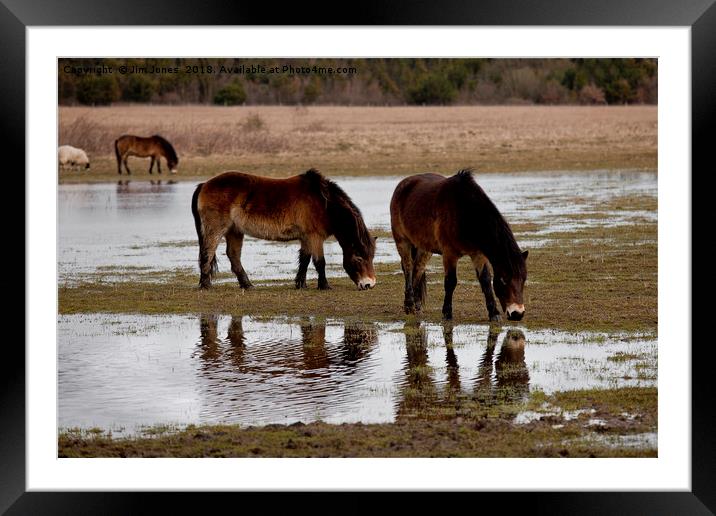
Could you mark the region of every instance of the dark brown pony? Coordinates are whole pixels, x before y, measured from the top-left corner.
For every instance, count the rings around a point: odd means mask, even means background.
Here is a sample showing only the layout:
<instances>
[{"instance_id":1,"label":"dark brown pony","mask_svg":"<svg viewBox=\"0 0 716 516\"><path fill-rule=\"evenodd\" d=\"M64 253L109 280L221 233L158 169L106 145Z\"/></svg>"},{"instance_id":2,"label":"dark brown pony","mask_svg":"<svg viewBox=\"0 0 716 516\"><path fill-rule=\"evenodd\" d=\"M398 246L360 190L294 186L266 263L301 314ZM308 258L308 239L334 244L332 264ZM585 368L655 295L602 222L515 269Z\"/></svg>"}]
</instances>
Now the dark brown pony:
<instances>
[{"instance_id":1,"label":"dark brown pony","mask_svg":"<svg viewBox=\"0 0 716 516\"><path fill-rule=\"evenodd\" d=\"M164 157L172 174L176 173L176 169L179 160L173 146L165 139L159 135L155 135L148 137L142 137L131 135L121 135L114 143L115 152L119 174L121 175L122 171L121 165L123 164L128 174L132 174L127 163L128 156L147 157L151 157L149 172L151 175L155 162L157 163L158 173L162 174L161 167L161 157Z\"/></svg>"},{"instance_id":2,"label":"dark brown pony","mask_svg":"<svg viewBox=\"0 0 716 516\"><path fill-rule=\"evenodd\" d=\"M404 306L406 313L419 311L426 298L426 285L425 268L433 253L443 255L445 297L442 312L445 319L452 319L452 296L457 283L456 269L458 258L467 255L471 258L484 294L489 315L491 321L500 320L494 297L495 293L509 320L520 320L524 314L523 290L527 275L526 265L527 251L521 252L509 226L492 202L474 180L470 170L463 170L449 178L434 174L415 175L402 180L395 189L390 206L392 231L400 257L405 279L405 295ZM493 283L487 261L492 267L495 277Z\"/></svg>"},{"instance_id":3,"label":"dark brown pony","mask_svg":"<svg viewBox=\"0 0 716 516\"><path fill-rule=\"evenodd\" d=\"M200 288L208 288L216 269L216 249L222 237L226 237L228 258L242 288L248 288L252 286L240 261L244 235L275 241L300 240L298 273L295 278L296 288L305 288L308 264L311 258L318 273L318 289L330 289L326 278L323 242L334 234L343 251L343 268L361 290L372 288L376 282L373 264L375 241L369 234L359 210L344 191L336 184L322 176L317 170L312 169L302 174L284 179L275 179L234 172L225 172L197 186L192 199L192 207L199 243Z\"/></svg>"}]
</instances>

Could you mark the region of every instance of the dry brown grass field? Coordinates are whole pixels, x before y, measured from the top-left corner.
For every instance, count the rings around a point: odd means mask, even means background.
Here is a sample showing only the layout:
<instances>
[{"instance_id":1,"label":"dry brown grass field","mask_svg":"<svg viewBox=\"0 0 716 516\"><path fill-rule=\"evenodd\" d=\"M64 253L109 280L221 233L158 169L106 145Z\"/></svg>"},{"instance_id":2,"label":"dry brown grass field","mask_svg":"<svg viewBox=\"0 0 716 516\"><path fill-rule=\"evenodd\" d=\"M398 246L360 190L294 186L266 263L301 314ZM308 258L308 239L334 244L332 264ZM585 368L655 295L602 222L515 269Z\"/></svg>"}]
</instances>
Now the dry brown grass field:
<instances>
[{"instance_id":1,"label":"dry brown grass field","mask_svg":"<svg viewBox=\"0 0 716 516\"><path fill-rule=\"evenodd\" d=\"M68 144L85 149L93 162L90 171L60 171L59 182L106 181L117 177L113 140L125 132L140 135L161 134L173 143L181 160L176 180L209 177L225 170L237 170L275 176L289 176L314 166L328 175L401 175L430 170L445 173L470 166L481 172L608 169L657 169L657 106L489 106L415 107L175 106L118 105L110 107L59 107L59 144ZM148 179L149 159L129 158L134 180Z\"/></svg>"}]
</instances>

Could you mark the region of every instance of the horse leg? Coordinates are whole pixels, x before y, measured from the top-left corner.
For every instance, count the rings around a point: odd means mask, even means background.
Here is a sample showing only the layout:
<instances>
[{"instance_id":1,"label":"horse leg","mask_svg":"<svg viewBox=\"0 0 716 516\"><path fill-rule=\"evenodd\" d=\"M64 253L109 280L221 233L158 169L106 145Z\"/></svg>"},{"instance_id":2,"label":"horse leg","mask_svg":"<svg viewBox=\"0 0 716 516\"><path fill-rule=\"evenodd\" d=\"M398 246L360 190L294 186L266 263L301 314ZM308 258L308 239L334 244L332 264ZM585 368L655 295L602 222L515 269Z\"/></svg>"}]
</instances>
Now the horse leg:
<instances>
[{"instance_id":1,"label":"horse leg","mask_svg":"<svg viewBox=\"0 0 716 516\"><path fill-rule=\"evenodd\" d=\"M475 255L472 258L478 280L481 286L485 299L490 321L495 322L500 322L500 314L497 308L496 302L492 285L492 279L486 258L482 255Z\"/></svg>"},{"instance_id":2,"label":"horse leg","mask_svg":"<svg viewBox=\"0 0 716 516\"><path fill-rule=\"evenodd\" d=\"M313 264L318 274L318 290L328 290L330 289L325 272L325 261L323 247L323 240L314 238L309 241L309 251L311 255Z\"/></svg>"},{"instance_id":3,"label":"horse leg","mask_svg":"<svg viewBox=\"0 0 716 516\"><path fill-rule=\"evenodd\" d=\"M232 271L236 276L242 289L248 289L253 287L241 263L241 254L244 237L244 234L236 230L230 230L225 236L227 245L226 249L226 253L230 261Z\"/></svg>"},{"instance_id":4,"label":"horse leg","mask_svg":"<svg viewBox=\"0 0 716 516\"><path fill-rule=\"evenodd\" d=\"M318 290L328 290L331 288L328 283L325 272L325 260L322 248L319 255L314 254L312 257L313 264L318 274Z\"/></svg>"},{"instance_id":5,"label":"horse leg","mask_svg":"<svg viewBox=\"0 0 716 516\"><path fill-rule=\"evenodd\" d=\"M211 285L212 278L216 271L216 250L224 232L209 228L207 223L204 228L203 240L199 255L200 271L200 278L199 287L203 289L208 289Z\"/></svg>"},{"instance_id":6,"label":"horse leg","mask_svg":"<svg viewBox=\"0 0 716 516\"><path fill-rule=\"evenodd\" d=\"M420 311L426 299L427 292L425 271L427 264L433 253L414 247L415 251L413 257L413 278L412 285L416 312Z\"/></svg>"},{"instance_id":7,"label":"horse leg","mask_svg":"<svg viewBox=\"0 0 716 516\"><path fill-rule=\"evenodd\" d=\"M151 174L153 173L153 169L155 160L154 156L151 156L151 158L149 170L149 174Z\"/></svg>"},{"instance_id":8,"label":"horse leg","mask_svg":"<svg viewBox=\"0 0 716 516\"><path fill-rule=\"evenodd\" d=\"M161 156L160 156L156 158L158 173L160 174L162 173L161 166Z\"/></svg>"},{"instance_id":9,"label":"horse leg","mask_svg":"<svg viewBox=\"0 0 716 516\"><path fill-rule=\"evenodd\" d=\"M307 269L311 258L311 254L306 248L303 242L299 250L298 269L295 279L295 283L296 289L307 288L306 279Z\"/></svg>"},{"instance_id":10,"label":"horse leg","mask_svg":"<svg viewBox=\"0 0 716 516\"><path fill-rule=\"evenodd\" d=\"M401 267L403 271L405 280L404 301L404 310L406 314L415 313L415 303L413 287L413 256L416 251L416 249L409 241L395 238L397 249L401 259Z\"/></svg>"},{"instance_id":11,"label":"horse leg","mask_svg":"<svg viewBox=\"0 0 716 516\"><path fill-rule=\"evenodd\" d=\"M445 276L444 281L445 296L442 311L443 318L447 320L452 319L452 303L453 295L457 282L456 267L457 269L457 258L448 254L443 254L443 260L444 272Z\"/></svg>"},{"instance_id":12,"label":"horse leg","mask_svg":"<svg viewBox=\"0 0 716 516\"><path fill-rule=\"evenodd\" d=\"M128 175L131 175L131 171L128 166L128 156L126 156L123 158L123 162Z\"/></svg>"}]
</instances>

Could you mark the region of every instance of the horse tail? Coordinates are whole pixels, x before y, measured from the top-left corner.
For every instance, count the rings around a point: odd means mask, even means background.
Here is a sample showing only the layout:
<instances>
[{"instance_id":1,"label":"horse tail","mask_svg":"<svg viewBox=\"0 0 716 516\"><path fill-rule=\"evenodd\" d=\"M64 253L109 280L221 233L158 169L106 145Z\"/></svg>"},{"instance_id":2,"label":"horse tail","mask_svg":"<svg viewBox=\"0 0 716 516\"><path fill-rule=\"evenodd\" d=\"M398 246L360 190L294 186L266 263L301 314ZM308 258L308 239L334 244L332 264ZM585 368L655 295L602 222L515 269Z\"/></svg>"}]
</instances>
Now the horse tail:
<instances>
[{"instance_id":1,"label":"horse tail","mask_svg":"<svg viewBox=\"0 0 716 516\"><path fill-rule=\"evenodd\" d=\"M117 161L118 171L121 175L121 156L118 145L119 141L119 139L114 140L114 147L116 159Z\"/></svg>"},{"instance_id":2,"label":"horse tail","mask_svg":"<svg viewBox=\"0 0 716 516\"><path fill-rule=\"evenodd\" d=\"M422 273L419 280L416 285L414 282L413 294L415 301L419 302L422 305L424 305L427 299L427 284L426 269L423 269ZM411 251L412 258L414 262L417 256L417 248L413 247Z\"/></svg>"},{"instance_id":3,"label":"horse tail","mask_svg":"<svg viewBox=\"0 0 716 516\"><path fill-rule=\"evenodd\" d=\"M198 239L199 247L199 266L201 271L202 266L207 260L208 258L206 249L204 245L204 239L202 223L198 208L198 197L204 183L200 183L196 188L193 194L192 199L191 207ZM210 272L210 276L212 279L219 269L215 253L211 263Z\"/></svg>"}]
</instances>

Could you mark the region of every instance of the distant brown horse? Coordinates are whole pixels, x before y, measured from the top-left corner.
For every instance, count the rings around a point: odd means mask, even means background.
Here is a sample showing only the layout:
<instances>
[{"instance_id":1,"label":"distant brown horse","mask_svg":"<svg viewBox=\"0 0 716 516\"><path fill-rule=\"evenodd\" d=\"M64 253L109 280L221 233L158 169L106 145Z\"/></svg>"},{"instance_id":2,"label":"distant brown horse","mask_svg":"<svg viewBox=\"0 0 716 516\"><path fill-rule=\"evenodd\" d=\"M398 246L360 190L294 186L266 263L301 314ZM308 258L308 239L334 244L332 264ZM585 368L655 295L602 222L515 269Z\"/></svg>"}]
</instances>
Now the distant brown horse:
<instances>
[{"instance_id":1,"label":"distant brown horse","mask_svg":"<svg viewBox=\"0 0 716 516\"><path fill-rule=\"evenodd\" d=\"M155 163L157 163L158 173L162 174L160 158L164 157L172 174L176 173L176 169L179 160L173 146L165 139L159 135L155 135L148 137L142 137L131 135L122 135L114 143L115 152L119 174L121 175L122 171L121 165L123 164L128 174L132 174L127 164L127 160L129 156L146 157L150 157L151 161L149 169L151 175Z\"/></svg>"},{"instance_id":2,"label":"distant brown horse","mask_svg":"<svg viewBox=\"0 0 716 516\"><path fill-rule=\"evenodd\" d=\"M526 265L527 251L521 252L509 226L492 202L474 180L470 170L463 170L448 178L435 174L414 175L403 180L396 187L390 205L392 230L405 278L405 293L404 308L407 313L419 311L426 298L426 285L425 268L433 253L443 255L445 297L442 312L445 319L452 319L452 296L457 283L456 269L458 258L470 255L485 297L490 320L500 320L494 297L495 293L509 320L520 320L524 314L523 290L527 275ZM496 276L493 283L487 264L488 260Z\"/></svg>"},{"instance_id":3,"label":"distant brown horse","mask_svg":"<svg viewBox=\"0 0 716 516\"><path fill-rule=\"evenodd\" d=\"M226 238L228 255L232 269L243 289L252 286L240 261L244 235L275 241L300 240L298 273L295 278L296 288L305 288L308 264L311 258L318 273L318 289L330 289L326 278L323 242L334 234L343 251L343 267L349 276L361 290L372 288L376 282L373 264L375 241L369 234L359 210L340 187L320 174L317 170L312 169L302 174L284 179L274 179L236 172L225 172L197 186L192 199L192 207L199 243L200 288L208 288L216 268L216 249L222 237Z\"/></svg>"}]
</instances>

